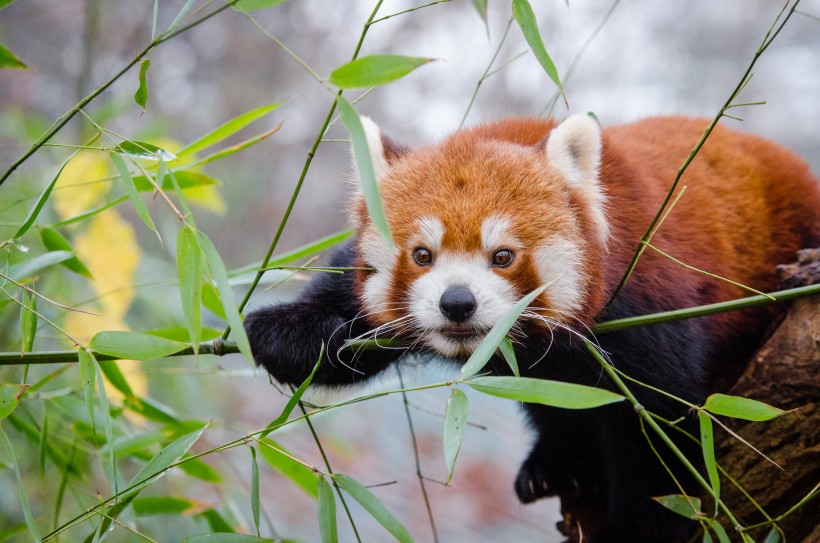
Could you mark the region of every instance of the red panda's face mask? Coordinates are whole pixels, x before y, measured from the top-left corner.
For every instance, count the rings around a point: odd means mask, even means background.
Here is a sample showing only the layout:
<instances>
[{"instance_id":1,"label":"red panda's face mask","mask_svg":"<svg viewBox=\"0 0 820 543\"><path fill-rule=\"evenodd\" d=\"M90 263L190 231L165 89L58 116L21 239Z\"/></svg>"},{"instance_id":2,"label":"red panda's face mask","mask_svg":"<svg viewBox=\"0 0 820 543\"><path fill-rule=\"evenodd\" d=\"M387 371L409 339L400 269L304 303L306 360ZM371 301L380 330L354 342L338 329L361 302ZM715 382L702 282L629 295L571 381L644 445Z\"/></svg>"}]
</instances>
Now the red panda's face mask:
<instances>
[{"instance_id":1,"label":"red panda's face mask","mask_svg":"<svg viewBox=\"0 0 820 543\"><path fill-rule=\"evenodd\" d=\"M551 284L523 315L551 326L566 324L582 309L588 288L590 260L600 253L609 231L603 211L603 196L597 184L600 159L600 134L593 120L576 116L552 131L548 143L530 148L503 141L472 137L470 132L458 133L438 145L400 154L379 136L377 127L363 118L393 242L392 247L371 224L362 200L353 211L358 226L358 251L362 265L374 270L359 273L357 284L364 311L377 337L408 336L444 356L470 355L486 333L523 296L543 284Z\"/></svg>"}]
</instances>

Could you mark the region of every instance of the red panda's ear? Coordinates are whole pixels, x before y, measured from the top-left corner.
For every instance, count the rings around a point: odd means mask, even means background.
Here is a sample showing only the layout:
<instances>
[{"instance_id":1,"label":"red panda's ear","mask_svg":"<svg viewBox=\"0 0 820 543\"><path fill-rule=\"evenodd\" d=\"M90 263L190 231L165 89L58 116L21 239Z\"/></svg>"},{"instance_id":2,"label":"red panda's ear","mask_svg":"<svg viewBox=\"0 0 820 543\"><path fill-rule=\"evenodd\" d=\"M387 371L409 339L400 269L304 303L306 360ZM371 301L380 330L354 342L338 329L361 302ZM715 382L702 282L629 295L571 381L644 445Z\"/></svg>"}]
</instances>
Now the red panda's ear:
<instances>
[{"instance_id":1,"label":"red panda's ear","mask_svg":"<svg viewBox=\"0 0 820 543\"><path fill-rule=\"evenodd\" d=\"M389 138L381 134L380 130L376 124L368 117L362 115L361 120L370 152L371 159L377 181L380 181L388 172L392 163L393 163L409 150L407 147L397 144Z\"/></svg>"},{"instance_id":2,"label":"red panda's ear","mask_svg":"<svg viewBox=\"0 0 820 543\"><path fill-rule=\"evenodd\" d=\"M595 119L585 114L574 114L551 131L547 141L546 150L547 159L568 185L577 189L586 199L597 230L600 241L606 246L609 235L609 225L605 215L605 195L600 185L600 176L602 145L601 129Z\"/></svg>"}]
</instances>

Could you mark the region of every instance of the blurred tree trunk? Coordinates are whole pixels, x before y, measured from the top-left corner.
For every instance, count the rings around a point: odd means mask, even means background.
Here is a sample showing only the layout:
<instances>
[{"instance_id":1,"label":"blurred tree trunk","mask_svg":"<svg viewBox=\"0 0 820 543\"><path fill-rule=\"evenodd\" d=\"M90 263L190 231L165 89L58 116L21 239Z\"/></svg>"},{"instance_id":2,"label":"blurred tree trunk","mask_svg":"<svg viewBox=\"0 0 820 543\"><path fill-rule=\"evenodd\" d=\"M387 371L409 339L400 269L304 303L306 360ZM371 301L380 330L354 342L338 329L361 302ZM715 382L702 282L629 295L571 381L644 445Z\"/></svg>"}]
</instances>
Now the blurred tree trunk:
<instances>
[{"instance_id":1,"label":"blurred tree trunk","mask_svg":"<svg viewBox=\"0 0 820 543\"><path fill-rule=\"evenodd\" d=\"M757 501L757 505L778 521L789 542L815 543L820 541L820 500L816 496L820 482L820 295L795 300L784 319L752 359L747 369L728 393L758 400L791 411L771 421L757 422L723 419L727 426L781 467L776 466L715 424L716 453L719 464ZM603 512L597 504L562 497L561 512L565 519L558 526L570 543L579 543L584 540L581 531L594 534L601 525ZM784 288L820 283L820 249L800 250L798 263L777 267ZM744 526L751 526L768 520L726 477L721 479L721 497ZM762 541L771 528L769 524L749 533L757 541ZM816 497L794 510L794 506L813 493Z\"/></svg>"}]
</instances>

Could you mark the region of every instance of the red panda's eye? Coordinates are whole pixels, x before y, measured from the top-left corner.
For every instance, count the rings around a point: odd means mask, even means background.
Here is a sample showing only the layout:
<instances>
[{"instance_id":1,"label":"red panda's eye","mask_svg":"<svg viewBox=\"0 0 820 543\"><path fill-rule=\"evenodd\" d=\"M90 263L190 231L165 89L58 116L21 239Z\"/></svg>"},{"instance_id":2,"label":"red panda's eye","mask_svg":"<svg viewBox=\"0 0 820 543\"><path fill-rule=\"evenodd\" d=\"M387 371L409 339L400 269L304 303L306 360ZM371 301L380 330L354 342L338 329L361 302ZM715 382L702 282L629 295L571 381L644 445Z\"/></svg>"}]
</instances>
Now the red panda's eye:
<instances>
[{"instance_id":1,"label":"red panda's eye","mask_svg":"<svg viewBox=\"0 0 820 543\"><path fill-rule=\"evenodd\" d=\"M502 249L495 252L492 257L492 265L496 267L505 267L509 266L512 262L515 254L511 251L506 249Z\"/></svg>"},{"instance_id":2,"label":"red panda's eye","mask_svg":"<svg viewBox=\"0 0 820 543\"><path fill-rule=\"evenodd\" d=\"M418 265L422 266L426 266L432 264L433 257L431 251L423 247L419 247L414 250L413 255L414 260Z\"/></svg>"}]
</instances>

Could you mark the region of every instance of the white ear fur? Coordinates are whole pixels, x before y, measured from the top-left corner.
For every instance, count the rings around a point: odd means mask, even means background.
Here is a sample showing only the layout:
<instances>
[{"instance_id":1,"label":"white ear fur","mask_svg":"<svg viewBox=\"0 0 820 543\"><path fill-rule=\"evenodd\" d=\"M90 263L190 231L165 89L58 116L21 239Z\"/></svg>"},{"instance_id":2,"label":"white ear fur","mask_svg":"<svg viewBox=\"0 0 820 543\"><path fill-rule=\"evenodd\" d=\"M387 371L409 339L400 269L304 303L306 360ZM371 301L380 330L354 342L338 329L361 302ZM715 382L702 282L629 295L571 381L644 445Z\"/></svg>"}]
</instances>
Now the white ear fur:
<instances>
[{"instance_id":1,"label":"white ear fur","mask_svg":"<svg viewBox=\"0 0 820 543\"><path fill-rule=\"evenodd\" d=\"M586 114L574 114L551 131L546 146L547 160L560 173L567 184L576 189L585 197L591 207L592 216L601 242L606 246L609 236L609 225L605 213L605 195L600 184L600 175L602 144L601 130L597 122Z\"/></svg>"},{"instance_id":2,"label":"white ear fur","mask_svg":"<svg viewBox=\"0 0 820 543\"><path fill-rule=\"evenodd\" d=\"M387 174L389 167L385 154L380 131L377 125L368 117L362 115L361 120L365 134L375 175L377 181L379 181ZM356 163L354 159L354 168Z\"/></svg>"}]
</instances>

